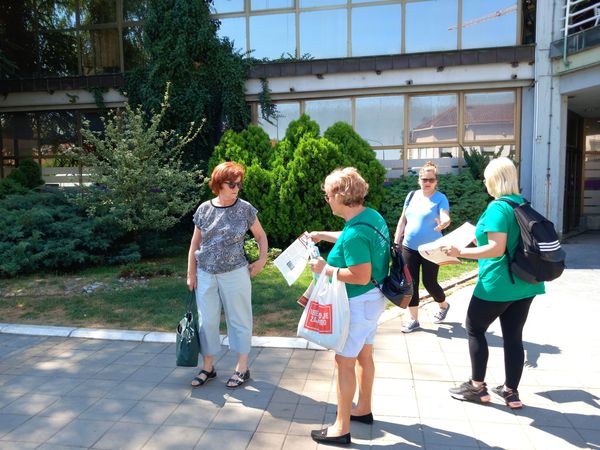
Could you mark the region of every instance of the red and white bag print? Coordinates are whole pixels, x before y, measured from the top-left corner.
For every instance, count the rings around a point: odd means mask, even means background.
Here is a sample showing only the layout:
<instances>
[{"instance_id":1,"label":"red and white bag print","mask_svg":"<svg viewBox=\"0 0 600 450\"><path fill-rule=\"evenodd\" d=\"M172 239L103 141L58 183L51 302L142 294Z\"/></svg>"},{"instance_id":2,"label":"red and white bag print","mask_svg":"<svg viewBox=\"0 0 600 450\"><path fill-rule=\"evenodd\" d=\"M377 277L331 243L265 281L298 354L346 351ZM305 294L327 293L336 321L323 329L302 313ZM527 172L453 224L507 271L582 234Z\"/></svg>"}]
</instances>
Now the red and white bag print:
<instances>
[{"instance_id":1,"label":"red and white bag print","mask_svg":"<svg viewBox=\"0 0 600 450\"><path fill-rule=\"evenodd\" d=\"M306 306L298 324L297 335L323 347L337 351L342 351L348 335L350 318L348 299L344 282L338 281L337 270L333 273L331 284L323 269L312 291Z\"/></svg>"}]
</instances>

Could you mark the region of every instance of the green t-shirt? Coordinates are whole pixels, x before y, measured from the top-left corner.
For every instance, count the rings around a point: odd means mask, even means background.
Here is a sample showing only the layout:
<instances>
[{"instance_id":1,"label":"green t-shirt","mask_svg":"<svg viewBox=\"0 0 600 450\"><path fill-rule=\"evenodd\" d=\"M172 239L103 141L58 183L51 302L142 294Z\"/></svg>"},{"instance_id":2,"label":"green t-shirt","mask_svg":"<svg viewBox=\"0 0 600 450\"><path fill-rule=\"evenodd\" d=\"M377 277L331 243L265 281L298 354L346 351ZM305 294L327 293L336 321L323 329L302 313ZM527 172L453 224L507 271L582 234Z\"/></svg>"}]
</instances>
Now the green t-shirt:
<instances>
[{"instance_id":1,"label":"green t-shirt","mask_svg":"<svg viewBox=\"0 0 600 450\"><path fill-rule=\"evenodd\" d=\"M480 299L491 301L512 301L531 297L545 292L544 283L532 284L526 282L513 275L514 285L511 281L508 266L507 256L504 254L499 257L483 259L478 260L479 272L479 278L473 294ZM513 255L519 243L520 231L513 209L508 203L500 201L492 201L481 216L476 227L476 238L478 247L489 243L487 232L501 232L507 234L507 247L509 254ZM523 203L523 199L520 195L512 194L504 197L518 203Z\"/></svg>"},{"instance_id":2,"label":"green t-shirt","mask_svg":"<svg viewBox=\"0 0 600 450\"><path fill-rule=\"evenodd\" d=\"M327 263L334 267L345 268L371 262L372 277L380 284L388 273L390 250L389 232L386 222L378 212L371 208L366 208L361 213L346 222L342 232L328 256ZM374 288L373 284L369 281L366 285L361 285L346 283L346 288L349 299L365 293ZM368 226L357 224L357 222L369 223L382 233L389 240L384 240L377 232Z\"/></svg>"}]
</instances>

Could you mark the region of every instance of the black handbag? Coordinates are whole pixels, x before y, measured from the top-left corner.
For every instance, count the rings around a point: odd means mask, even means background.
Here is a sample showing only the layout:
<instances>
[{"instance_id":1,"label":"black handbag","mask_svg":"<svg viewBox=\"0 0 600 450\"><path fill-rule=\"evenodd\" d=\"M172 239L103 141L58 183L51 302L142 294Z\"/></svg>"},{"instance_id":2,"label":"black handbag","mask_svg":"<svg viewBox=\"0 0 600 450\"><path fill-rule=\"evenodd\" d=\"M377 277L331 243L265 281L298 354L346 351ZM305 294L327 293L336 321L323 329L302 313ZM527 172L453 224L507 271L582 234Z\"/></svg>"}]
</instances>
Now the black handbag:
<instances>
[{"instance_id":1,"label":"black handbag","mask_svg":"<svg viewBox=\"0 0 600 450\"><path fill-rule=\"evenodd\" d=\"M196 367L198 364L198 356L200 352L200 343L198 325L198 313L195 296L195 291L192 291L188 299L183 317L178 324L176 328L176 365L184 367Z\"/></svg>"},{"instance_id":2,"label":"black handbag","mask_svg":"<svg viewBox=\"0 0 600 450\"><path fill-rule=\"evenodd\" d=\"M385 297L397 306L401 308L407 308L413 295L413 284L411 276L407 266L403 261L401 247L397 244L393 244L390 249L392 261L389 274L384 280L380 288Z\"/></svg>"},{"instance_id":3,"label":"black handbag","mask_svg":"<svg viewBox=\"0 0 600 450\"><path fill-rule=\"evenodd\" d=\"M413 294L413 285L412 278L408 269L403 260L401 248L398 244L392 243L390 247L391 264L388 275L380 286L375 279L371 277L371 282L380 289L384 296L395 305L404 309L408 307ZM359 222L354 225L365 225L376 231L384 240L388 240L382 233L370 224L363 222Z\"/></svg>"}]
</instances>

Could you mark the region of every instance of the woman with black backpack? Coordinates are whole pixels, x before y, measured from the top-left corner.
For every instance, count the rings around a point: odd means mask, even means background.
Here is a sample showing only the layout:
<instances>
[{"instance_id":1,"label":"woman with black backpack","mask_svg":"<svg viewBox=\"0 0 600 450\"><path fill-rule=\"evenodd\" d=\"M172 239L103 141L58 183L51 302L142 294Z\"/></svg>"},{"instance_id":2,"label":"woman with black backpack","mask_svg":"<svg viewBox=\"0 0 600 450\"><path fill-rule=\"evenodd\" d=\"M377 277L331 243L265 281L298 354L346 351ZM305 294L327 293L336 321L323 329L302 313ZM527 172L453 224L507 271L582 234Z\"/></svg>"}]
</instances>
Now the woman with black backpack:
<instances>
[{"instance_id":1,"label":"woman with black backpack","mask_svg":"<svg viewBox=\"0 0 600 450\"><path fill-rule=\"evenodd\" d=\"M519 244L520 230L512 206L502 199L507 199L519 204L525 202L519 191L517 170L512 161L504 156L490 161L484 172L484 183L489 193L495 200L491 202L479 219L476 228L477 247L469 247L461 249L451 246L442 248L447 255L478 260L479 270L479 277L468 308L466 322L472 371L471 379L458 387L450 389L451 396L456 399L478 403L488 403L490 399L485 380L489 352L485 332L495 319L499 318L502 331L505 367L505 383L491 390L501 397L509 408L518 409L523 406L518 393L518 387L523 372L524 356L522 333L533 298L537 295L545 292L544 283L532 284L510 274L510 255L514 255Z\"/></svg>"}]
</instances>

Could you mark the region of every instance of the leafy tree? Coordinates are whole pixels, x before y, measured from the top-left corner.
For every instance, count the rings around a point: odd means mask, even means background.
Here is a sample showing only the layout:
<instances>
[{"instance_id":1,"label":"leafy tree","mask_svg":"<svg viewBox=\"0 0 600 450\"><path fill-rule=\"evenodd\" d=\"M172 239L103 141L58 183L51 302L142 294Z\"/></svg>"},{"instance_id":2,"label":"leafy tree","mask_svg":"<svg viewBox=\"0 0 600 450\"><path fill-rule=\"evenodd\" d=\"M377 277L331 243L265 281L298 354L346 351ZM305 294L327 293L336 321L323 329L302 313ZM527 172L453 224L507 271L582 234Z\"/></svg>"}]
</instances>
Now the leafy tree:
<instances>
[{"instance_id":1,"label":"leafy tree","mask_svg":"<svg viewBox=\"0 0 600 450\"><path fill-rule=\"evenodd\" d=\"M159 113L152 115L148 122L140 107L134 110L127 103L123 112L112 112L104 120L104 133L97 133L84 126L82 133L86 145L76 150L75 155L84 167L88 167L94 186L83 189L78 201L84 205L91 216L99 211L113 216L119 225L136 237L140 232L154 230L165 230L175 225L179 219L196 205L200 174L197 168L183 170L181 156L183 147L194 139L200 129L192 123L184 136L173 130L161 130L160 125L169 106L169 85Z\"/></svg>"},{"instance_id":2,"label":"leafy tree","mask_svg":"<svg viewBox=\"0 0 600 450\"><path fill-rule=\"evenodd\" d=\"M162 127L184 132L185 124L205 118L206 122L201 132L191 141L185 152L185 158L188 163L206 162L225 129L240 131L248 124L250 115L245 100L245 83L248 64L242 55L234 51L232 43L218 38L216 33L219 25L218 21L210 17L210 1L168 0L148 0L143 27L143 43L149 59L146 65L126 74L125 89L132 104L141 104L146 112L159 109L163 89L167 81L172 83L172 106L163 118Z\"/></svg>"}]
</instances>

